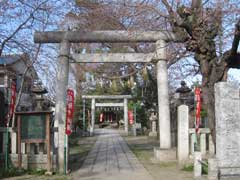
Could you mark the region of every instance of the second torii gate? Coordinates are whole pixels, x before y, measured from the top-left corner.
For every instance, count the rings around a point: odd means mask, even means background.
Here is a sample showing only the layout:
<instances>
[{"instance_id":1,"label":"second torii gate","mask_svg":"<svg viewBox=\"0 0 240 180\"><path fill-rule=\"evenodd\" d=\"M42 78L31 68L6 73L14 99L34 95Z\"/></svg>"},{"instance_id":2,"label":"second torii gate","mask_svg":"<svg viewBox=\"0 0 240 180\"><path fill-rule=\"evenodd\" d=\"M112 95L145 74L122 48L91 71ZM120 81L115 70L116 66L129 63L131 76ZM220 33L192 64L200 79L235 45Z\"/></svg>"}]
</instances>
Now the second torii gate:
<instances>
[{"instance_id":1,"label":"second torii gate","mask_svg":"<svg viewBox=\"0 0 240 180\"><path fill-rule=\"evenodd\" d=\"M111 106L120 107L124 107L124 129L127 134L128 132L128 99L130 99L133 97L130 95L83 95L82 98L83 100L87 99L91 99L91 121L90 134L92 135L94 131L95 117L95 107L113 107ZM123 102L121 103L96 103L96 99L104 99L117 100L121 100L122 98Z\"/></svg>"},{"instance_id":2,"label":"second torii gate","mask_svg":"<svg viewBox=\"0 0 240 180\"><path fill-rule=\"evenodd\" d=\"M160 139L160 151L169 153L165 150L169 150L171 146L170 117L169 105L167 64L166 53L166 42L174 39L175 38L173 34L165 31L97 31L90 32L71 31L58 31L54 32L36 32L34 35L34 43L60 43L60 52L58 60L57 82L56 95L56 116L54 126L58 128L58 132L54 135L58 152L58 165L60 173L64 171L64 135L65 131L66 103L66 95L68 82L70 51L70 43L138 43L142 42L149 43L156 43L156 52L153 54L137 54L133 53L121 54L122 53L114 54L103 54L101 55L97 54L73 55L75 62L81 63L84 62L89 62L93 58L95 59L90 62L99 62L95 60L99 58L101 62L120 62L122 63L149 62L153 60L157 62L157 74L158 96L159 123Z\"/></svg>"}]
</instances>

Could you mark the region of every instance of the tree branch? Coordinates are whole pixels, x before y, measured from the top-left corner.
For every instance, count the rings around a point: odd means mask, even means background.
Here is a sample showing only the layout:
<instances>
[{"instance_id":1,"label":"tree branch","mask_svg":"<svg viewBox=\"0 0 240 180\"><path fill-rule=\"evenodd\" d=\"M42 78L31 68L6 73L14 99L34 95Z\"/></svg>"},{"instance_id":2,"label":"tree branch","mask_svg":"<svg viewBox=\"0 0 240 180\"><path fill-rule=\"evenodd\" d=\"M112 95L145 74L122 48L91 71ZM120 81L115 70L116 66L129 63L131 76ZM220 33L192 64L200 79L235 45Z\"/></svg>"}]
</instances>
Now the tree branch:
<instances>
[{"instance_id":1,"label":"tree branch","mask_svg":"<svg viewBox=\"0 0 240 180\"><path fill-rule=\"evenodd\" d=\"M238 48L240 39L240 18L236 25L234 39L233 40L231 52L232 55L236 55L237 53Z\"/></svg>"},{"instance_id":2,"label":"tree branch","mask_svg":"<svg viewBox=\"0 0 240 180\"><path fill-rule=\"evenodd\" d=\"M0 47L0 55L1 57L5 44L15 36L28 22L33 18L35 17L33 16L35 12L39 10L43 4L44 4L49 0L47 0L43 2L36 7L29 15L26 19L26 20L21 23L15 30L15 31L11 33L13 34L11 34L5 39L3 41Z\"/></svg>"}]
</instances>

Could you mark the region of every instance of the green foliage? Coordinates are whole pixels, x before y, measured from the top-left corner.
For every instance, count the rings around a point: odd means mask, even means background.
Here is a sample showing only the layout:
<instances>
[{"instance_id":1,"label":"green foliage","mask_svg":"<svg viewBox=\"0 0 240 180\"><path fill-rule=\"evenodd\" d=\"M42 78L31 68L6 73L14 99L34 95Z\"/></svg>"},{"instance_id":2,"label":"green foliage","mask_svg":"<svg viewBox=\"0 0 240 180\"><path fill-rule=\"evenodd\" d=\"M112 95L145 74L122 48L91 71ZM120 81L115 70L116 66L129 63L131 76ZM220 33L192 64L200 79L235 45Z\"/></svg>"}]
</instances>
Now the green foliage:
<instances>
[{"instance_id":1,"label":"green foliage","mask_svg":"<svg viewBox=\"0 0 240 180\"><path fill-rule=\"evenodd\" d=\"M208 163L207 165L203 164L202 167L202 174L208 174Z\"/></svg>"},{"instance_id":2,"label":"green foliage","mask_svg":"<svg viewBox=\"0 0 240 180\"><path fill-rule=\"evenodd\" d=\"M17 168L11 167L7 170L7 171L3 169L5 168L0 169L0 177L6 177L4 178L10 177L19 176L25 173L25 171L20 172L20 171L17 170Z\"/></svg>"},{"instance_id":3,"label":"green foliage","mask_svg":"<svg viewBox=\"0 0 240 180\"><path fill-rule=\"evenodd\" d=\"M47 170L43 169L31 169L26 172L31 175L36 175L40 176L44 175Z\"/></svg>"},{"instance_id":4,"label":"green foliage","mask_svg":"<svg viewBox=\"0 0 240 180\"><path fill-rule=\"evenodd\" d=\"M185 166L181 169L184 171L191 172L193 172L194 166L193 164L188 164L184 165Z\"/></svg>"},{"instance_id":5,"label":"green foliage","mask_svg":"<svg viewBox=\"0 0 240 180\"><path fill-rule=\"evenodd\" d=\"M203 109L202 109L200 113L201 117L202 118L207 117L207 110Z\"/></svg>"},{"instance_id":6,"label":"green foliage","mask_svg":"<svg viewBox=\"0 0 240 180\"><path fill-rule=\"evenodd\" d=\"M184 165L185 166L181 169L184 171L191 172L193 172L194 168L194 165L192 164L188 164ZM202 174L208 174L208 166L204 164L202 164Z\"/></svg>"}]
</instances>

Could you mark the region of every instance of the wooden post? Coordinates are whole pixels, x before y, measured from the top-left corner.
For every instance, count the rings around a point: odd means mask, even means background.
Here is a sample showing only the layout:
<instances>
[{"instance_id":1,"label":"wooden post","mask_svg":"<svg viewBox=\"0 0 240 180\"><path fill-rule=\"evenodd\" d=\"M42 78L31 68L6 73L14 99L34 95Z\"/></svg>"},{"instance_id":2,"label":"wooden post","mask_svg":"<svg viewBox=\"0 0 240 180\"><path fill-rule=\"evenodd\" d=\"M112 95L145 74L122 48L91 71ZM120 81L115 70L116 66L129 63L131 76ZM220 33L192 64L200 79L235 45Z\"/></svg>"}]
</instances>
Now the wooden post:
<instances>
[{"instance_id":1,"label":"wooden post","mask_svg":"<svg viewBox=\"0 0 240 180\"><path fill-rule=\"evenodd\" d=\"M22 162L21 149L21 119L20 114L17 119L17 123L18 129L17 128L18 136L18 167L20 170L22 166Z\"/></svg>"},{"instance_id":2,"label":"wooden post","mask_svg":"<svg viewBox=\"0 0 240 180\"><path fill-rule=\"evenodd\" d=\"M47 171L50 172L51 172L51 167L52 169L51 164L51 141L50 126L50 114L46 114L46 135L47 151Z\"/></svg>"}]
</instances>

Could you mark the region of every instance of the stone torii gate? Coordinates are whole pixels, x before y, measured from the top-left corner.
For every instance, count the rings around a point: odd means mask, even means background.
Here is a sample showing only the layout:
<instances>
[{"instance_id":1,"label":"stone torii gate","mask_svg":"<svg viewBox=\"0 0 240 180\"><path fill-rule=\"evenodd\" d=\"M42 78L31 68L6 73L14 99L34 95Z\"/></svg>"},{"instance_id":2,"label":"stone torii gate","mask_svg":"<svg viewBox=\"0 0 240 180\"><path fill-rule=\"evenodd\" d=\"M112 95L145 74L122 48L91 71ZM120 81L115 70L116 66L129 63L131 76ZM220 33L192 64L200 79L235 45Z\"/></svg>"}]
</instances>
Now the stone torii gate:
<instances>
[{"instance_id":1,"label":"stone torii gate","mask_svg":"<svg viewBox=\"0 0 240 180\"><path fill-rule=\"evenodd\" d=\"M82 98L85 99L91 99L91 123L90 132L91 136L94 132L95 116L95 107L124 107L124 129L127 134L128 132L128 99L130 99L133 97L130 95L83 95ZM115 100L121 99L124 101L121 103L96 103L96 99Z\"/></svg>"},{"instance_id":2,"label":"stone torii gate","mask_svg":"<svg viewBox=\"0 0 240 180\"><path fill-rule=\"evenodd\" d=\"M64 143L66 108L66 94L67 90L69 69L70 49L70 43L156 43L156 50L154 54L142 54L128 53L124 54L120 53L114 54L83 54L73 55L73 59L79 63L89 62L93 58L95 59L90 62L119 62L124 63L149 62L153 60L156 62L157 72L158 99L160 142L160 149L156 150L162 156L156 155L157 158L169 158L169 151L171 146L170 118L168 88L168 80L166 52L166 42L171 41L175 38L173 34L165 31L94 31L90 32L74 31L57 31L53 32L36 32L34 35L34 43L60 43L60 53L58 59L57 85L56 92L56 113L54 126L59 128L54 136L58 152L58 165L60 173L64 171ZM99 57L101 61L96 61Z\"/></svg>"}]
</instances>

